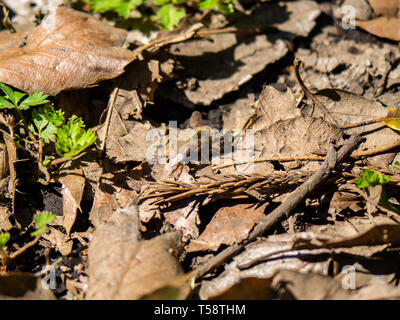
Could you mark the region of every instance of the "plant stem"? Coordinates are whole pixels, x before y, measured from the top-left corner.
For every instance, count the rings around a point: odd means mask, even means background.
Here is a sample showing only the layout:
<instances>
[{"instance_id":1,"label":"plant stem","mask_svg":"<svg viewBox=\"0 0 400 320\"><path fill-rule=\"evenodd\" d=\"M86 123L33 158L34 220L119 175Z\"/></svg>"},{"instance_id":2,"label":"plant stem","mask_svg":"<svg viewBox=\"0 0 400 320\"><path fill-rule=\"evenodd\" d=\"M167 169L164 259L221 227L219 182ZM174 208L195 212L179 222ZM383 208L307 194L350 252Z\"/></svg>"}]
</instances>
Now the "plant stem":
<instances>
[{"instance_id":1,"label":"plant stem","mask_svg":"<svg viewBox=\"0 0 400 320\"><path fill-rule=\"evenodd\" d=\"M24 252L29 248L37 244L41 237L41 235L37 235L32 241L28 243L18 250L9 256L8 262L14 259L18 256Z\"/></svg>"},{"instance_id":2,"label":"plant stem","mask_svg":"<svg viewBox=\"0 0 400 320\"><path fill-rule=\"evenodd\" d=\"M2 262L4 266L7 265L7 264L9 260L9 256L5 250L3 249L5 248L0 248L0 254L2 261Z\"/></svg>"}]
</instances>

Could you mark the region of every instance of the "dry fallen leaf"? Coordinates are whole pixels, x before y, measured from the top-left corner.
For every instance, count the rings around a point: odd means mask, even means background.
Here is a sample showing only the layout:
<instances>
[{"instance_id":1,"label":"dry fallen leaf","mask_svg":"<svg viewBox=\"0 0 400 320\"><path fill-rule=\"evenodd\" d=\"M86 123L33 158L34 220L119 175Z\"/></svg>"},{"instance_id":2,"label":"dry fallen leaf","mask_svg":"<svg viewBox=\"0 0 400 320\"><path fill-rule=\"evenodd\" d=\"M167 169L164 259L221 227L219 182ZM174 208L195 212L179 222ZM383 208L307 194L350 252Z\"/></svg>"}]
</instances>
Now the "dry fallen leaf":
<instances>
[{"instance_id":1,"label":"dry fallen leaf","mask_svg":"<svg viewBox=\"0 0 400 320\"><path fill-rule=\"evenodd\" d=\"M63 224L68 236L75 221L78 209L81 210L80 205L82 198L83 193L85 186L85 178L83 177L83 173L81 169L75 169L73 170L68 170L65 175L58 178L58 180L63 186L62 192L63 198Z\"/></svg>"},{"instance_id":2,"label":"dry fallen leaf","mask_svg":"<svg viewBox=\"0 0 400 320\"><path fill-rule=\"evenodd\" d=\"M177 230L181 230L183 234L183 241L186 241L188 239L197 239L199 235L198 225L200 224L200 220L198 216L198 212L200 204L197 200L191 200L188 202L183 200L183 204L181 203L176 203L164 210L163 211L163 215L167 221L173 225Z\"/></svg>"},{"instance_id":3,"label":"dry fallen leaf","mask_svg":"<svg viewBox=\"0 0 400 320\"><path fill-rule=\"evenodd\" d=\"M216 251L222 244L229 245L240 242L245 239L254 225L264 217L264 212L266 205L237 204L237 205L224 207L218 210L199 238L191 241L187 249L188 252L191 252L209 250Z\"/></svg>"},{"instance_id":4,"label":"dry fallen leaf","mask_svg":"<svg viewBox=\"0 0 400 320\"><path fill-rule=\"evenodd\" d=\"M373 100L367 99L362 96L342 90L336 89L324 89L317 92L317 97L341 126L345 125L383 117L388 113L388 109ZM367 126L360 127L346 130L346 134L363 134L367 140L360 144L357 150L366 150L382 146L382 145L392 143L398 140L398 134L393 130L381 123L374 123ZM323 113L317 107L315 111L315 116L320 116L329 121ZM369 134L364 134L365 132L369 132Z\"/></svg>"},{"instance_id":5,"label":"dry fallen leaf","mask_svg":"<svg viewBox=\"0 0 400 320\"><path fill-rule=\"evenodd\" d=\"M333 224L325 225L313 225L308 232L287 233L272 235L246 246L244 251L233 258L233 261L226 265L224 271L219 275L211 280L202 282L199 294L202 299L211 299L225 292L229 293L229 288L240 283L247 278L256 278L267 279L273 277L275 273L281 270L289 270L326 276L332 272L332 262L330 258L334 252L334 260L338 267L338 275L344 275L343 268L347 265L352 265L364 260L370 261L369 268L357 273L357 280L360 286L375 283L378 279L372 270L379 270L391 276L381 280L388 282L390 277L395 275L394 265L388 265L384 260L370 260L369 258L384 251L390 244L390 237L388 243L371 245L372 241L353 241L345 247L340 245L327 248L323 246L311 245L318 238L318 244L328 242L339 243L344 239L358 239L358 234L355 229L365 230L370 228L370 222L363 218L352 218L350 223L346 221L337 221ZM391 220L386 217L377 216L373 218L383 224ZM296 242L305 243L303 247L294 248ZM389 234L395 234L393 230Z\"/></svg>"},{"instance_id":6,"label":"dry fallen leaf","mask_svg":"<svg viewBox=\"0 0 400 320\"><path fill-rule=\"evenodd\" d=\"M306 85L310 88L315 88L319 90L326 88L338 88L362 95L366 98L373 99L381 95L385 87L387 74L396 66L396 59L389 59L386 57L397 57L398 47L394 44L384 42L378 43L342 39L338 42L339 32L334 26L328 26L323 28L321 33L317 35L313 38L309 49L299 48L296 53L296 57L305 63L302 75ZM339 54L332 54L334 52Z\"/></svg>"},{"instance_id":7,"label":"dry fallen leaf","mask_svg":"<svg viewBox=\"0 0 400 320\"><path fill-rule=\"evenodd\" d=\"M356 25L366 31L379 37L385 38L396 41L400 41L400 18L388 17L378 17L378 18L366 21L357 21Z\"/></svg>"},{"instance_id":8,"label":"dry fallen leaf","mask_svg":"<svg viewBox=\"0 0 400 320\"><path fill-rule=\"evenodd\" d=\"M43 235L43 238L47 240L64 256L65 256L71 253L73 245L73 241L71 240L69 236L66 235L60 231L52 227L49 227L50 232Z\"/></svg>"},{"instance_id":9,"label":"dry fallen leaf","mask_svg":"<svg viewBox=\"0 0 400 320\"><path fill-rule=\"evenodd\" d=\"M284 290L293 298L299 300L329 300L336 299L345 300L355 298L351 290L344 289L340 282L327 276L317 274L309 273L306 274L289 270L280 270L273 278L272 283L272 287L277 289Z\"/></svg>"},{"instance_id":10,"label":"dry fallen leaf","mask_svg":"<svg viewBox=\"0 0 400 320\"><path fill-rule=\"evenodd\" d=\"M181 234L178 232L168 233L146 241L139 241L140 235L138 228L139 220L137 206L133 204L123 209L115 212L107 223L99 223L94 234L89 246L89 287L86 295L87 299L138 299L164 286L175 277L183 274L183 270L173 255L179 253Z\"/></svg>"},{"instance_id":11,"label":"dry fallen leaf","mask_svg":"<svg viewBox=\"0 0 400 320\"><path fill-rule=\"evenodd\" d=\"M127 32L110 26L96 19L91 15L76 11L67 7L60 7L43 19L42 23L32 31L15 34L0 33L0 81L6 83L26 92L31 93L40 91L53 96L64 90L86 88L102 80L114 78L124 72L124 67L136 58L133 52L122 48Z\"/></svg>"},{"instance_id":12,"label":"dry fallen leaf","mask_svg":"<svg viewBox=\"0 0 400 320\"><path fill-rule=\"evenodd\" d=\"M41 278L29 273L17 272L10 272L5 275L0 275L0 299L5 300L5 299L32 300L55 300L56 298L50 290L45 288L42 284L42 280Z\"/></svg>"},{"instance_id":13,"label":"dry fallen leaf","mask_svg":"<svg viewBox=\"0 0 400 320\"><path fill-rule=\"evenodd\" d=\"M244 278L225 291L219 292L218 291L214 292L214 295L207 297L210 300L262 300L273 299L276 295L271 286L271 282L272 278L260 278L251 277L247 278Z\"/></svg>"},{"instance_id":14,"label":"dry fallen leaf","mask_svg":"<svg viewBox=\"0 0 400 320\"><path fill-rule=\"evenodd\" d=\"M384 224L373 226L368 230L353 236L342 239L318 239L318 237L311 239L296 239L293 244L293 249L302 249L325 248L342 248L360 246L376 246L389 244L394 245L400 244L400 225L394 224Z\"/></svg>"},{"instance_id":15,"label":"dry fallen leaf","mask_svg":"<svg viewBox=\"0 0 400 320\"><path fill-rule=\"evenodd\" d=\"M369 0L369 3L371 7L376 15L390 16L394 16L398 14L400 8L400 4L398 0Z\"/></svg>"}]
</instances>

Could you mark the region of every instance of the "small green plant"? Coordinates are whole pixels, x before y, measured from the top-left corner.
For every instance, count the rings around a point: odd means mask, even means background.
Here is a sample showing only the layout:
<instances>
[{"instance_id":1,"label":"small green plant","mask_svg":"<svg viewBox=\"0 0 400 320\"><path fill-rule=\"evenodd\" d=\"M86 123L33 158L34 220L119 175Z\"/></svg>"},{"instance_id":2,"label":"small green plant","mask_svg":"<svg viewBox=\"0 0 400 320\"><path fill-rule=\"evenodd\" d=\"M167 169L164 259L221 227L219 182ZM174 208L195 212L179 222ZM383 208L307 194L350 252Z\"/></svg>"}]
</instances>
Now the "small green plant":
<instances>
[{"instance_id":1,"label":"small green plant","mask_svg":"<svg viewBox=\"0 0 400 320\"><path fill-rule=\"evenodd\" d=\"M32 232L31 235L35 237L34 239L15 252L10 255L7 252L5 248L6 245L10 239L10 235L8 232L4 232L0 233L0 255L2 260L2 264L5 266L12 260L24 252L29 248L35 245L40 239L42 235L46 232L47 226L50 223L55 220L55 215L47 211L43 211L33 217L36 231Z\"/></svg>"},{"instance_id":2,"label":"small green plant","mask_svg":"<svg viewBox=\"0 0 400 320\"><path fill-rule=\"evenodd\" d=\"M0 233L0 254L3 264L8 260L8 255L4 247L5 247L8 242L10 238L10 234L7 232L4 232Z\"/></svg>"},{"instance_id":3,"label":"small green plant","mask_svg":"<svg viewBox=\"0 0 400 320\"><path fill-rule=\"evenodd\" d=\"M374 193L378 192L377 196L379 197L378 203L383 207L399 214L400 212L394 205L389 202L384 185L390 181L390 176L385 175L383 176L379 173L371 169L367 169L362 171L362 177L358 178L356 182L356 186L361 189L366 189L368 195L374 194Z\"/></svg>"},{"instance_id":4,"label":"small green plant","mask_svg":"<svg viewBox=\"0 0 400 320\"><path fill-rule=\"evenodd\" d=\"M35 225L36 231L32 232L31 235L34 236L39 236L43 235L46 231L47 225L53 221L54 221L55 217L55 215L48 211L44 211L39 214L34 216L33 218Z\"/></svg>"},{"instance_id":5,"label":"small green plant","mask_svg":"<svg viewBox=\"0 0 400 320\"><path fill-rule=\"evenodd\" d=\"M226 14L232 13L234 11L233 0L206 0L202 1L182 0L84 0L94 12L104 13L110 11L116 12L121 18L128 19L133 11L142 9L144 18L146 10L156 7L155 14L151 16L151 19L159 23L163 29L172 30L176 27L181 19L186 15L186 11L183 5L192 6L196 7L202 10L217 10Z\"/></svg>"},{"instance_id":6,"label":"small green plant","mask_svg":"<svg viewBox=\"0 0 400 320\"><path fill-rule=\"evenodd\" d=\"M61 159L67 160L79 155L87 148L96 141L96 134L89 129L86 130L82 119L74 115L66 121L64 114L61 110L56 110L48 99L48 95L39 92L31 95L15 90L3 83L0 83L0 88L4 95L0 97L0 109L6 109L7 115L3 114L0 118L1 122L8 127L10 136L12 137L15 143L24 148L32 155L33 154L39 163L39 169L43 172L51 164L52 160ZM45 172L46 178L50 176Z\"/></svg>"},{"instance_id":7,"label":"small green plant","mask_svg":"<svg viewBox=\"0 0 400 320\"><path fill-rule=\"evenodd\" d=\"M387 166L389 170L394 170L398 172L400 172L400 163L399 161L395 161L393 166Z\"/></svg>"},{"instance_id":8,"label":"small green plant","mask_svg":"<svg viewBox=\"0 0 400 320\"><path fill-rule=\"evenodd\" d=\"M390 179L390 176L383 176L377 172L373 170L369 169L363 170L362 177L358 178L356 182L356 186L361 189L367 188L368 187L372 187L378 185L382 185L388 183Z\"/></svg>"}]
</instances>

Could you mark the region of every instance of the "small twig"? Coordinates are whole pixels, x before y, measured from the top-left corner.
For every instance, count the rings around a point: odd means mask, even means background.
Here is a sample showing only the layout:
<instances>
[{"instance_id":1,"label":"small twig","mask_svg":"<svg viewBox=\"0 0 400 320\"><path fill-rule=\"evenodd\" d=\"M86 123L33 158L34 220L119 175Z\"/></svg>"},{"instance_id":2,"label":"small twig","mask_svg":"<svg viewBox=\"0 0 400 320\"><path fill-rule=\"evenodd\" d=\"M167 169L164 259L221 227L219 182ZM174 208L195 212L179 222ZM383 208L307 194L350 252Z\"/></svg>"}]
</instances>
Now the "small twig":
<instances>
[{"instance_id":1,"label":"small twig","mask_svg":"<svg viewBox=\"0 0 400 320\"><path fill-rule=\"evenodd\" d=\"M306 96L312 100L328 117L331 121L332 122L339 127L340 127L336 120L332 117L330 113L327 109L316 97L305 85L300 75L299 69L301 64L301 61L296 58L294 62L294 64L295 76L298 83Z\"/></svg>"},{"instance_id":2,"label":"small twig","mask_svg":"<svg viewBox=\"0 0 400 320\"><path fill-rule=\"evenodd\" d=\"M24 252L29 248L33 246L38 243L41 237L41 235L37 236L32 240L32 241L28 243L18 250L9 256L8 263L12 260L13 260L18 256L22 254Z\"/></svg>"},{"instance_id":3,"label":"small twig","mask_svg":"<svg viewBox=\"0 0 400 320\"><path fill-rule=\"evenodd\" d=\"M63 157L55 159L50 162L49 167L51 167L65 162L72 161L78 159L87 154L88 151L85 151L73 157Z\"/></svg>"},{"instance_id":4,"label":"small twig","mask_svg":"<svg viewBox=\"0 0 400 320\"><path fill-rule=\"evenodd\" d=\"M217 255L212 258L206 263L195 270L196 279L200 278L217 267L221 265L244 248L244 246L262 236L267 230L278 222L282 217L290 215L293 210L297 207L309 193L316 189L316 188L323 180L327 178L337 163L341 162L361 141L360 136L352 136L340 149L337 153L332 147L329 150L326 158L317 171L312 176L289 195L283 203L262 219L255 227L246 240L239 244L235 244L227 248Z\"/></svg>"},{"instance_id":5,"label":"small twig","mask_svg":"<svg viewBox=\"0 0 400 320\"><path fill-rule=\"evenodd\" d=\"M270 161L274 161L285 162L298 160L309 161L320 161L324 160L324 156L294 156L290 157L271 157L261 158L253 160L248 161L244 161L229 163L218 165L212 167L212 170L216 170L227 167L232 166L242 165L252 163L257 163Z\"/></svg>"},{"instance_id":6,"label":"small twig","mask_svg":"<svg viewBox=\"0 0 400 320\"><path fill-rule=\"evenodd\" d=\"M285 162L298 160L303 161L320 161L324 160L324 156L315 156L299 155L301 156L283 157L271 157L261 158L253 160L229 163L213 166L211 170L216 170L227 167L247 164L252 162L257 163L271 161ZM380 154L395 148L400 147L400 139L390 143L382 146L367 150L360 151L356 151L351 153L350 157L355 158L360 158Z\"/></svg>"},{"instance_id":7,"label":"small twig","mask_svg":"<svg viewBox=\"0 0 400 320\"><path fill-rule=\"evenodd\" d=\"M370 156L382 153L395 148L400 147L400 139L393 142L386 144L382 146L367 150L361 151L352 152L351 157L356 158Z\"/></svg>"},{"instance_id":8,"label":"small twig","mask_svg":"<svg viewBox=\"0 0 400 320\"><path fill-rule=\"evenodd\" d=\"M110 100L108 107L107 116L105 122L105 127L101 145L100 149L103 154L104 154L105 150L106 142L109 130L111 119L112 112L114 108L114 106L119 89L119 81L118 81L111 95Z\"/></svg>"},{"instance_id":9,"label":"small twig","mask_svg":"<svg viewBox=\"0 0 400 320\"><path fill-rule=\"evenodd\" d=\"M276 27L272 25L265 28L243 29L230 28L211 30L203 30L199 31L199 29L204 28L203 24L199 23L194 25L188 30L182 33L178 34L171 35L158 39L152 41L147 44L137 48L134 52L139 58L143 52L147 50L155 50L159 48L167 45L186 41L194 37L203 37L220 34L233 33L240 35L247 35L264 33L271 30L276 30Z\"/></svg>"}]
</instances>

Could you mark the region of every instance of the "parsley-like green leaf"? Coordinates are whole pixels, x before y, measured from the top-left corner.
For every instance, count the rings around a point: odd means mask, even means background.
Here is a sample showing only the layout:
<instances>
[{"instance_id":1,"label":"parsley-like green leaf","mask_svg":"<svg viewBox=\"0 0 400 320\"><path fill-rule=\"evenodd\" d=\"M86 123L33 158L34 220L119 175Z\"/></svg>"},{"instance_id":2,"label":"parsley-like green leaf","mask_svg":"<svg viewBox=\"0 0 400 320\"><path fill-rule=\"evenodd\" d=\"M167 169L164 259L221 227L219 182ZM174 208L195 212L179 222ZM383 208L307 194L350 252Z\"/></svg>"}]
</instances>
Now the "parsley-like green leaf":
<instances>
[{"instance_id":1,"label":"parsley-like green leaf","mask_svg":"<svg viewBox=\"0 0 400 320\"><path fill-rule=\"evenodd\" d=\"M390 176L383 176L373 170L369 169L365 170L363 170L362 175L362 177L358 178L356 182L356 186L361 189L369 187L369 186L382 185L389 182L390 178Z\"/></svg>"},{"instance_id":2,"label":"parsley-like green leaf","mask_svg":"<svg viewBox=\"0 0 400 320\"><path fill-rule=\"evenodd\" d=\"M11 109L15 108L15 105L5 98L4 97L0 97L0 109L4 109L6 108Z\"/></svg>"},{"instance_id":3,"label":"parsley-like green leaf","mask_svg":"<svg viewBox=\"0 0 400 320\"><path fill-rule=\"evenodd\" d=\"M23 97L27 95L28 94L18 91L14 91L14 94L15 104L19 104L18 103Z\"/></svg>"},{"instance_id":4,"label":"parsley-like green leaf","mask_svg":"<svg viewBox=\"0 0 400 320\"><path fill-rule=\"evenodd\" d=\"M45 106L33 109L32 114L32 120L37 130L31 125L28 126L29 130L30 130L37 135L46 143L56 140L57 127L61 126L65 122L63 114L61 110L54 110L53 106L46 104Z\"/></svg>"},{"instance_id":5,"label":"parsley-like green leaf","mask_svg":"<svg viewBox=\"0 0 400 320\"><path fill-rule=\"evenodd\" d=\"M45 233L47 225L52 222L55 218L55 215L48 211L44 211L39 214L40 215L35 215L33 218L35 224L35 228L38 229L30 234L33 236L39 236Z\"/></svg>"},{"instance_id":6,"label":"parsley-like green leaf","mask_svg":"<svg viewBox=\"0 0 400 320\"><path fill-rule=\"evenodd\" d=\"M0 89L4 92L6 96L14 105L18 104L15 102L16 98L15 98L13 89L5 84L0 82Z\"/></svg>"},{"instance_id":7,"label":"parsley-like green leaf","mask_svg":"<svg viewBox=\"0 0 400 320\"><path fill-rule=\"evenodd\" d=\"M67 124L57 129L56 151L60 156L68 158L73 157L80 153L96 141L96 134L89 129L87 130L84 129L84 125L82 119L72 115Z\"/></svg>"},{"instance_id":8,"label":"parsley-like green leaf","mask_svg":"<svg viewBox=\"0 0 400 320\"><path fill-rule=\"evenodd\" d=\"M118 8L115 8L115 10L119 15L120 16L126 19L130 17L131 12L143 3L143 0L132 0L128 1L123 1Z\"/></svg>"},{"instance_id":9,"label":"parsley-like green leaf","mask_svg":"<svg viewBox=\"0 0 400 320\"><path fill-rule=\"evenodd\" d=\"M201 2L200 1L199 8L203 10L207 9L210 10L214 9L219 11L225 14L230 14L234 12L234 8L232 3L231 2L230 4L231 0L226 1L216 0L205 0Z\"/></svg>"},{"instance_id":10,"label":"parsley-like green leaf","mask_svg":"<svg viewBox=\"0 0 400 320\"><path fill-rule=\"evenodd\" d=\"M118 7L121 4L122 0L93 0L89 2L91 5L92 10L95 12L103 13L114 9Z\"/></svg>"},{"instance_id":11,"label":"parsley-like green leaf","mask_svg":"<svg viewBox=\"0 0 400 320\"><path fill-rule=\"evenodd\" d=\"M21 103L18 107L18 109L26 110L30 107L32 106L36 106L44 104L50 101L46 99L49 96L41 92L35 92L24 100Z\"/></svg>"},{"instance_id":12,"label":"parsley-like green leaf","mask_svg":"<svg viewBox=\"0 0 400 320\"><path fill-rule=\"evenodd\" d=\"M178 24L181 19L185 16L186 12L184 9L179 9L174 6L175 5L170 4L166 4L161 7L156 13L156 17L160 22L164 29L169 30L173 30Z\"/></svg>"},{"instance_id":13,"label":"parsley-like green leaf","mask_svg":"<svg viewBox=\"0 0 400 320\"><path fill-rule=\"evenodd\" d=\"M10 238L10 234L7 232L4 232L0 233L0 248L3 248L8 242Z\"/></svg>"}]
</instances>

